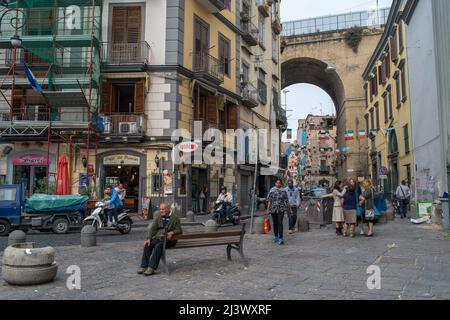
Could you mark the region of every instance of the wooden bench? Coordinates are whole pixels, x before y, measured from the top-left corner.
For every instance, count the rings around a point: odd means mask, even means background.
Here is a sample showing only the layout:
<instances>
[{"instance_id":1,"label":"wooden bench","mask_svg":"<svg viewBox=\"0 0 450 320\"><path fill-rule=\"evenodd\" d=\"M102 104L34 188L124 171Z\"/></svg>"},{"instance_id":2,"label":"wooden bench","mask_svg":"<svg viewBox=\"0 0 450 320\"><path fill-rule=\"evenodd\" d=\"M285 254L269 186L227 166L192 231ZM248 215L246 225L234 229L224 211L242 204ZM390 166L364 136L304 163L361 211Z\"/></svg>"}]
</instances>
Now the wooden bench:
<instances>
[{"instance_id":1,"label":"wooden bench","mask_svg":"<svg viewBox=\"0 0 450 320\"><path fill-rule=\"evenodd\" d=\"M177 240L176 246L171 248L167 248L169 250L191 248L196 248L216 246L226 246L227 257L230 262L231 260L231 252L233 248L238 252L245 266L248 267L248 262L243 253L243 244L245 232L245 224L243 224L241 230L224 231L208 233L203 232L193 233L188 233L173 237L173 240ZM166 261L166 245L167 237L165 236L163 247L162 261L164 265L165 271L168 275L169 273L168 266Z\"/></svg>"}]
</instances>

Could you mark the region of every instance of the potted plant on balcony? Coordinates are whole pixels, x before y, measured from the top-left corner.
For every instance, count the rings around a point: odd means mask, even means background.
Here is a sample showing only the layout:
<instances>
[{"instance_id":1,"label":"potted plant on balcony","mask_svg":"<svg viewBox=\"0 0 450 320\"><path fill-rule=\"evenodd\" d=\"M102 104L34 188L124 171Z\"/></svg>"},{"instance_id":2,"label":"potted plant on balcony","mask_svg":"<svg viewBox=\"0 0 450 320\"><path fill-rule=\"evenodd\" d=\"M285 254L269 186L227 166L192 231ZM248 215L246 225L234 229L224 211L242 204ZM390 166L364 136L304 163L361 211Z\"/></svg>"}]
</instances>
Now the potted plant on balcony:
<instances>
[{"instance_id":1,"label":"potted plant on balcony","mask_svg":"<svg viewBox=\"0 0 450 320\"><path fill-rule=\"evenodd\" d=\"M275 19L272 24L272 27L275 33L278 35L281 33L282 29L281 23L280 23L279 19Z\"/></svg>"},{"instance_id":2,"label":"potted plant on balcony","mask_svg":"<svg viewBox=\"0 0 450 320\"><path fill-rule=\"evenodd\" d=\"M244 23L248 23L250 21L250 17L248 13L246 12L241 12L240 14L241 22Z\"/></svg>"}]
</instances>

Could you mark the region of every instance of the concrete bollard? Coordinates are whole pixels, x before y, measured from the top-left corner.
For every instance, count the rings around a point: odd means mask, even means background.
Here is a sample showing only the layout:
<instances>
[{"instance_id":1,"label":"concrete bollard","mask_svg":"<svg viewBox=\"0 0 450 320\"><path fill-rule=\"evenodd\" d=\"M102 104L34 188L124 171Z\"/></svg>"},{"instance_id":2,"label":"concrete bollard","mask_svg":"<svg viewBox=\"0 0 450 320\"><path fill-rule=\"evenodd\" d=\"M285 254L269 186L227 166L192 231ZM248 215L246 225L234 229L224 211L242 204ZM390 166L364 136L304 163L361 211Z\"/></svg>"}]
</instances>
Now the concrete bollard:
<instances>
[{"instance_id":1,"label":"concrete bollard","mask_svg":"<svg viewBox=\"0 0 450 320\"><path fill-rule=\"evenodd\" d=\"M84 226L81 231L81 247L92 247L96 246L96 230L93 226L87 225L88 226Z\"/></svg>"},{"instance_id":2,"label":"concrete bollard","mask_svg":"<svg viewBox=\"0 0 450 320\"><path fill-rule=\"evenodd\" d=\"M257 217L254 219L253 226L253 230L255 234L265 234L264 231L264 217Z\"/></svg>"},{"instance_id":3,"label":"concrete bollard","mask_svg":"<svg viewBox=\"0 0 450 320\"><path fill-rule=\"evenodd\" d=\"M304 216L300 216L298 219L298 232L308 232L310 231L310 227L309 222Z\"/></svg>"},{"instance_id":4,"label":"concrete bollard","mask_svg":"<svg viewBox=\"0 0 450 320\"><path fill-rule=\"evenodd\" d=\"M216 232L218 230L218 226L216 222L217 221L212 220L208 220L205 224L205 232L209 233L210 232Z\"/></svg>"},{"instance_id":5,"label":"concrete bollard","mask_svg":"<svg viewBox=\"0 0 450 320\"><path fill-rule=\"evenodd\" d=\"M19 230L15 230L9 235L8 240L8 246L10 246L16 244L25 243L26 241L26 235L23 231Z\"/></svg>"},{"instance_id":6,"label":"concrete bollard","mask_svg":"<svg viewBox=\"0 0 450 320\"><path fill-rule=\"evenodd\" d=\"M193 211L188 211L186 215L187 222L195 222L195 215Z\"/></svg>"}]
</instances>

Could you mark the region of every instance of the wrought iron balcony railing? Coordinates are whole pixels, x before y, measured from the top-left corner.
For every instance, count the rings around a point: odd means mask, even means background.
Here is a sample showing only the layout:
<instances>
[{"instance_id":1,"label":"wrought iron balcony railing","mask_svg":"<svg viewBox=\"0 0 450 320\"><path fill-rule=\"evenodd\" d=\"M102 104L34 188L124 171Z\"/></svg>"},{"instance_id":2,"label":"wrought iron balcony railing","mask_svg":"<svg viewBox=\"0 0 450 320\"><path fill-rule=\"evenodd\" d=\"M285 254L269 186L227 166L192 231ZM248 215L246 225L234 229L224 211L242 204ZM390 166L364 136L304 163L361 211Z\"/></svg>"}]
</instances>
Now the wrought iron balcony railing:
<instances>
[{"instance_id":1,"label":"wrought iron balcony railing","mask_svg":"<svg viewBox=\"0 0 450 320\"><path fill-rule=\"evenodd\" d=\"M150 60L150 47L148 43L144 41L135 43L117 42L106 42L102 43L102 62L108 64L112 65L141 64L149 64Z\"/></svg>"},{"instance_id":2,"label":"wrought iron balcony railing","mask_svg":"<svg viewBox=\"0 0 450 320\"><path fill-rule=\"evenodd\" d=\"M225 0L195 0L199 3L206 9L207 9L209 13L216 13L221 11L225 9Z\"/></svg>"},{"instance_id":3,"label":"wrought iron balcony railing","mask_svg":"<svg viewBox=\"0 0 450 320\"><path fill-rule=\"evenodd\" d=\"M258 98L258 91L251 83L247 83L242 86L241 92L242 98L242 103L246 106L250 108L254 108L258 106L259 105Z\"/></svg>"},{"instance_id":4,"label":"wrought iron balcony railing","mask_svg":"<svg viewBox=\"0 0 450 320\"><path fill-rule=\"evenodd\" d=\"M258 43L258 28L250 21L241 21L241 25L242 35L243 39L251 46L256 46Z\"/></svg>"},{"instance_id":5,"label":"wrought iron balcony railing","mask_svg":"<svg viewBox=\"0 0 450 320\"><path fill-rule=\"evenodd\" d=\"M215 82L219 83L223 83L224 79L224 67L223 62L207 53L202 52L198 53L193 53L193 71L197 76L204 77Z\"/></svg>"}]
</instances>

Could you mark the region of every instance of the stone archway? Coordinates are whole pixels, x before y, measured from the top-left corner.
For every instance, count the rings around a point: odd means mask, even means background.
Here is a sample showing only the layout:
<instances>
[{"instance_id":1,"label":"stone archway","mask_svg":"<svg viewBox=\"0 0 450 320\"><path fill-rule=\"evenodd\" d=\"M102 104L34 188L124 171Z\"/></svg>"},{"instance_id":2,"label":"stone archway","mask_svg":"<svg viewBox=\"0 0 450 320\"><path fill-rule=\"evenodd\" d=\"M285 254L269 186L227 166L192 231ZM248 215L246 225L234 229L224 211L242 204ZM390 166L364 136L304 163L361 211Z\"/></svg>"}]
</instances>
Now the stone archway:
<instances>
[{"instance_id":1,"label":"stone archway","mask_svg":"<svg viewBox=\"0 0 450 320\"><path fill-rule=\"evenodd\" d=\"M377 29L365 29L362 39L356 52L345 43L346 30L289 36L282 38L283 50L281 57L281 64L282 88L295 84L306 83L315 85L327 92L335 104L336 110L337 138L337 147L349 147L348 156L338 168L339 179L344 179L350 176L359 175L367 177L369 173L368 164L367 140L361 141L356 138L352 141L345 141L344 134L346 130L352 130L356 133L361 129L366 129L364 116L367 112L366 107L366 96L364 90L364 81L362 75L379 41L383 30ZM332 66L333 70L326 71L328 65Z\"/></svg>"},{"instance_id":2,"label":"stone archway","mask_svg":"<svg viewBox=\"0 0 450 320\"><path fill-rule=\"evenodd\" d=\"M343 83L337 71L331 72L326 71L328 64L317 59L304 57L305 58L295 58L282 63L281 69L282 75L282 87L283 89L294 84L305 83L314 85L322 89L330 96L334 103L337 111L344 104L345 98L345 91Z\"/></svg>"}]
</instances>

